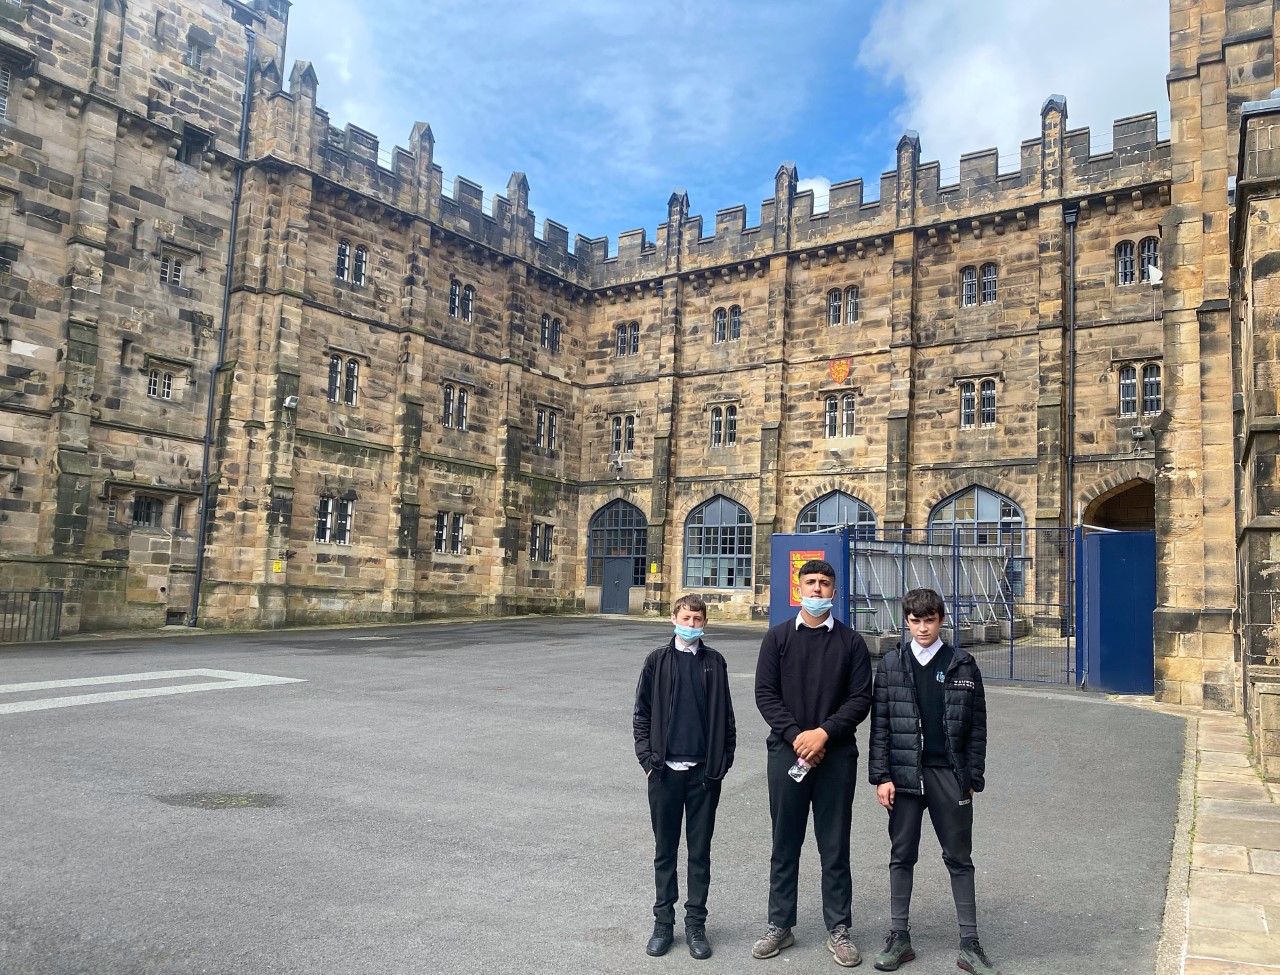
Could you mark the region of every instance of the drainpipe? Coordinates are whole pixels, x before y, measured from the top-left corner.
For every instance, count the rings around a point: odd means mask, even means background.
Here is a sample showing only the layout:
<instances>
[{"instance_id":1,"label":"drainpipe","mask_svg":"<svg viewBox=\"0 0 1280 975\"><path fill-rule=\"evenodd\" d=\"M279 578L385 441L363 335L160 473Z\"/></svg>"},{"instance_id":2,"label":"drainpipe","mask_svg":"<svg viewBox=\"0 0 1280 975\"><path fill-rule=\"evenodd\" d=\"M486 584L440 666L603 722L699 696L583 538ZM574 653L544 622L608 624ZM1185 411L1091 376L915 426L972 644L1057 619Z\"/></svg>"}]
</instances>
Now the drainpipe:
<instances>
[{"instance_id":1,"label":"drainpipe","mask_svg":"<svg viewBox=\"0 0 1280 975\"><path fill-rule=\"evenodd\" d=\"M245 164L248 148L256 34L251 27L245 29L247 42L245 86L242 101L238 155L235 165L234 189L231 205L217 358L209 376L209 388L201 474L201 492L194 586L188 625L194 628L197 624L208 533L209 486L211 449L218 391L218 376L224 366L228 333L234 259Z\"/></svg>"},{"instance_id":2,"label":"drainpipe","mask_svg":"<svg viewBox=\"0 0 1280 975\"><path fill-rule=\"evenodd\" d=\"M1074 509L1075 425L1076 319L1075 299L1076 281L1075 259L1076 255L1076 231L1078 208L1064 209L1064 220L1067 230L1066 310L1068 338L1066 386L1066 443L1067 447L1065 495L1065 512L1070 526Z\"/></svg>"}]
</instances>

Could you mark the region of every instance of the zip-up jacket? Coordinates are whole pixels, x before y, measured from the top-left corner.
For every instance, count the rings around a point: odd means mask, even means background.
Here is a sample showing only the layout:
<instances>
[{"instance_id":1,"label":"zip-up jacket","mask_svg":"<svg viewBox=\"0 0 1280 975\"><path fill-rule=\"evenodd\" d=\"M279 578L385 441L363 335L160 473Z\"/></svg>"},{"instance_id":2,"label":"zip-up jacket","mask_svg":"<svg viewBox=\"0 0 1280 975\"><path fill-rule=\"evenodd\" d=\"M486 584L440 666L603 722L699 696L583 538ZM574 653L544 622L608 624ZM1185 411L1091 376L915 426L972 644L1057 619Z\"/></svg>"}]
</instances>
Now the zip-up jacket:
<instances>
[{"instance_id":1,"label":"zip-up jacket","mask_svg":"<svg viewBox=\"0 0 1280 975\"><path fill-rule=\"evenodd\" d=\"M909 645L889 652L882 658L875 677L871 722L869 773L870 785L875 786L891 781L898 790L914 794L923 794L923 732L913 673L908 655L912 652ZM948 758L964 796L971 787L976 793L984 790L987 733L985 695L980 671L972 655L965 651L952 648L952 661L947 670L944 686L944 721Z\"/></svg>"},{"instance_id":2,"label":"zip-up jacket","mask_svg":"<svg viewBox=\"0 0 1280 975\"><path fill-rule=\"evenodd\" d=\"M655 649L647 656L637 685L633 715L633 730L636 754L640 764L646 771L663 769L667 758L666 738L675 690L677 661L675 655L686 651L677 650L673 636L668 643ZM705 758L705 778L720 781L732 766L736 747L736 725L729 687L726 662L720 653L700 642L695 654L700 663L707 705L707 750Z\"/></svg>"}]
</instances>

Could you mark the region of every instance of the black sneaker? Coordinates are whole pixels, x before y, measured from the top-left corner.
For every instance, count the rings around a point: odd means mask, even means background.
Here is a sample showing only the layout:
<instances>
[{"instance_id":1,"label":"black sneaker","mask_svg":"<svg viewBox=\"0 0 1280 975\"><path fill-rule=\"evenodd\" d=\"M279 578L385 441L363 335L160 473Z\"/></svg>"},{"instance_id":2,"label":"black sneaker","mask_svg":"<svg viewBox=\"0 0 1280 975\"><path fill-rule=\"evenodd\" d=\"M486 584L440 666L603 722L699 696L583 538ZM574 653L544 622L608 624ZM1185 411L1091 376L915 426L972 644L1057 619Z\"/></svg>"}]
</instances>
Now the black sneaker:
<instances>
[{"instance_id":1,"label":"black sneaker","mask_svg":"<svg viewBox=\"0 0 1280 975\"><path fill-rule=\"evenodd\" d=\"M999 971L991 962L983 950L977 938L967 938L961 940L961 949L957 958L957 968L975 975L1000 975Z\"/></svg>"},{"instance_id":2,"label":"black sneaker","mask_svg":"<svg viewBox=\"0 0 1280 975\"><path fill-rule=\"evenodd\" d=\"M674 925L670 923L655 922L652 936L646 946L646 953L651 956L658 957L666 954L674 941Z\"/></svg>"},{"instance_id":3,"label":"black sneaker","mask_svg":"<svg viewBox=\"0 0 1280 975\"><path fill-rule=\"evenodd\" d=\"M693 958L701 960L712 956L712 948L705 931L705 924L686 923L685 928L686 939L690 954Z\"/></svg>"},{"instance_id":4,"label":"black sneaker","mask_svg":"<svg viewBox=\"0 0 1280 975\"><path fill-rule=\"evenodd\" d=\"M891 930L888 934L884 949L875 956L874 967L881 971L894 971L903 963L914 960L915 956L908 931Z\"/></svg>"}]
</instances>

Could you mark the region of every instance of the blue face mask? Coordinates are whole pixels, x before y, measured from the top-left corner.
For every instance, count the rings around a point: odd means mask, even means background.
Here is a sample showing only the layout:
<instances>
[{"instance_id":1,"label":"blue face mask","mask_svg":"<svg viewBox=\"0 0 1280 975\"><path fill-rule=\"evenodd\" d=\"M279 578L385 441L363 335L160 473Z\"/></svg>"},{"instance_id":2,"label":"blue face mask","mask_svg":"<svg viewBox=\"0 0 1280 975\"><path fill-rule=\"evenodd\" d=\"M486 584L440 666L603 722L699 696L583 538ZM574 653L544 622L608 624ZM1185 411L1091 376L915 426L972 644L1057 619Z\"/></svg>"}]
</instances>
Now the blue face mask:
<instances>
[{"instance_id":1,"label":"blue face mask","mask_svg":"<svg viewBox=\"0 0 1280 975\"><path fill-rule=\"evenodd\" d=\"M703 636L705 629L701 627L692 627L676 624L674 628L675 635L681 639L685 644L691 644L699 639Z\"/></svg>"},{"instance_id":2,"label":"blue face mask","mask_svg":"<svg viewBox=\"0 0 1280 975\"><path fill-rule=\"evenodd\" d=\"M802 597L801 603L804 610L814 617L820 617L831 610L833 603L833 599L829 598L813 597Z\"/></svg>"}]
</instances>

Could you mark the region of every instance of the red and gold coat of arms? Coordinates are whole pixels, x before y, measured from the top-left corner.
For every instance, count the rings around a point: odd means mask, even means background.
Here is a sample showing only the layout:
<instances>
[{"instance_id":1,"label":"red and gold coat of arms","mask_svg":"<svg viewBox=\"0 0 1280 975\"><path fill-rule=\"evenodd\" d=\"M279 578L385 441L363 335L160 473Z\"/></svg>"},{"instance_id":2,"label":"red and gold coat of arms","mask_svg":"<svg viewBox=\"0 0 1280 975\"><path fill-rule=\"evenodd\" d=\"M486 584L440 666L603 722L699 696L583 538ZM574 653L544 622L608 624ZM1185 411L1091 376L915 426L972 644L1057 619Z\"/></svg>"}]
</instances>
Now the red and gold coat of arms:
<instances>
[{"instance_id":1,"label":"red and gold coat of arms","mask_svg":"<svg viewBox=\"0 0 1280 975\"><path fill-rule=\"evenodd\" d=\"M835 359L829 360L828 369L830 377L835 383L840 384L844 382L850 374L852 361L849 357Z\"/></svg>"}]
</instances>

